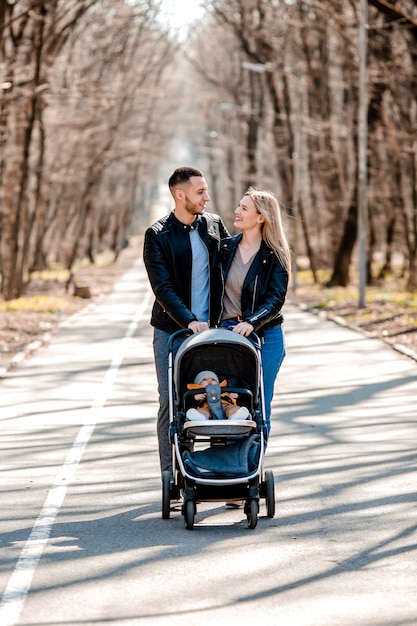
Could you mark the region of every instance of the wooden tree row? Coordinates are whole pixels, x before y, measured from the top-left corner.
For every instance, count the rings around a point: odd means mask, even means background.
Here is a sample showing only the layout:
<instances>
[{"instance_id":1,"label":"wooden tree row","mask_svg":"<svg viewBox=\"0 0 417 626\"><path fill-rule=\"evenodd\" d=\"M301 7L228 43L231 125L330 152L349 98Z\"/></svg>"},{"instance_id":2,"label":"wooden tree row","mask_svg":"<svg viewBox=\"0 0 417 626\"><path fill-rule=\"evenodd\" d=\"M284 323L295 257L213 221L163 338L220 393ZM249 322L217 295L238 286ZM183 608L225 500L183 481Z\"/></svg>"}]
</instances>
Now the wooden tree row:
<instances>
[{"instance_id":1,"label":"wooden tree row","mask_svg":"<svg viewBox=\"0 0 417 626\"><path fill-rule=\"evenodd\" d=\"M165 127L158 117L164 118L164 100L161 93L161 80L173 46L156 22L158 2L143 0L127 3L122 0L19 0L13 3L2 3L0 9L0 68L1 72L0 113L0 251L1 292L5 300L21 296L31 270L42 268L52 260L61 261L70 271L76 261L88 254L91 258L104 246L112 248L116 256L128 236L140 178L148 175L162 148Z\"/></svg>"},{"instance_id":2,"label":"wooden tree row","mask_svg":"<svg viewBox=\"0 0 417 626\"><path fill-rule=\"evenodd\" d=\"M216 87L216 94L210 93L209 126L213 126L212 119L217 117L217 147L222 136L222 117L228 116L227 129L234 123L239 130L233 138L243 159L238 185L242 194L247 184L265 185L278 193L292 216L293 245L298 251L300 237L314 274L319 266L333 269L329 284L346 286L349 282L357 231L358 76L359 68L358 45L359 2L346 0L299 0L289 3L259 0L212 0L208 3L214 20L204 27L205 38L199 35L191 59L205 81ZM394 2L375 0L369 8L368 29L369 44L368 67L368 129L369 269L375 254L383 255L381 273L390 270L394 249L401 254L406 265L409 289L417 288L416 255L417 229L417 147L416 143L417 113L416 63L417 3L413 0ZM212 154L218 166L220 154L217 148ZM226 149L223 154L226 164L231 162ZM225 100L229 107L220 106Z\"/></svg>"},{"instance_id":3,"label":"wooden tree row","mask_svg":"<svg viewBox=\"0 0 417 626\"><path fill-rule=\"evenodd\" d=\"M330 285L346 285L350 282L357 227L358 80L359 65L358 48L359 3L355 0L206 0L207 16L180 49L157 20L160 0L19 0L0 4L0 255L1 295L8 299L21 295L31 271L57 260L71 271L77 260L109 247L116 257L129 234L135 208L145 220L147 193L157 188L159 167L169 152L169 139L185 139L196 161L207 161L213 205L231 226L234 206L248 185L254 184L275 190L287 208L288 224L295 253L307 254L315 279L320 267L331 269ZM416 289L417 239L417 93L416 64L417 0L373 0L369 3L368 120L369 280L373 258L380 258L380 277L392 269L393 255L400 253L407 268L408 289ZM194 68L183 65L187 56Z\"/></svg>"}]
</instances>

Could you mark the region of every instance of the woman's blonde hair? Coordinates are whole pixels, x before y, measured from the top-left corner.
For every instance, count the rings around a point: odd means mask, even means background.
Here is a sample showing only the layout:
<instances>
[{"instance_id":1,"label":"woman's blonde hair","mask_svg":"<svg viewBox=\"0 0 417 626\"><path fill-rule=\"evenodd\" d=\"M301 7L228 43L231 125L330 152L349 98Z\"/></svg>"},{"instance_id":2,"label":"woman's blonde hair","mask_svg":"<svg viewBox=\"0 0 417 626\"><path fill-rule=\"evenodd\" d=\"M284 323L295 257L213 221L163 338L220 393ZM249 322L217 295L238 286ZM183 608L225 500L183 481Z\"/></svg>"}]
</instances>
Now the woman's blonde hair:
<instances>
[{"instance_id":1,"label":"woman's blonde hair","mask_svg":"<svg viewBox=\"0 0 417 626\"><path fill-rule=\"evenodd\" d=\"M284 268L287 270L289 278L291 274L291 252L285 232L283 227L280 204L274 194L268 191L258 190L250 186L245 194L249 196L254 203L257 210L264 218L264 222L262 225L262 236L267 245L276 252Z\"/></svg>"}]
</instances>

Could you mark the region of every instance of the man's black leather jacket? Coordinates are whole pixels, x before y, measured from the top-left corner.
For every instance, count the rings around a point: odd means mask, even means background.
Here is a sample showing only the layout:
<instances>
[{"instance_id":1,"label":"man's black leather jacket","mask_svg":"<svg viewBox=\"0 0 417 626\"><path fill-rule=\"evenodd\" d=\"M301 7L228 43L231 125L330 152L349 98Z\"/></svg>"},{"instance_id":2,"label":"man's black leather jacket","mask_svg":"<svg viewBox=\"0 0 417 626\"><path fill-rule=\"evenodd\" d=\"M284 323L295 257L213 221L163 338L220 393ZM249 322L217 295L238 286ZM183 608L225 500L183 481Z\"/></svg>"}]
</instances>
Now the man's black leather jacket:
<instances>
[{"instance_id":1,"label":"man's black leather jacket","mask_svg":"<svg viewBox=\"0 0 417 626\"><path fill-rule=\"evenodd\" d=\"M261 246L250 267L244 281L241 298L242 320L252 324L255 332L262 336L262 330L282 324L283 319L281 310L285 300L288 284L288 272L283 266L277 254L262 241ZM220 259L224 284L233 259L242 236L239 234L222 242L221 247Z\"/></svg>"},{"instance_id":2,"label":"man's black leather jacket","mask_svg":"<svg viewBox=\"0 0 417 626\"><path fill-rule=\"evenodd\" d=\"M144 241L144 261L155 297L151 318L151 325L157 328L171 333L182 328L187 328L189 323L197 318L191 311L192 254L189 233L191 227L180 222L175 216L174 211L156 222L146 230ZM214 326L214 321L218 319L220 308L221 280L218 257L221 240L230 236L221 218L216 214L205 213L197 217L192 226L197 226L200 235L208 250L210 265L210 319Z\"/></svg>"}]
</instances>

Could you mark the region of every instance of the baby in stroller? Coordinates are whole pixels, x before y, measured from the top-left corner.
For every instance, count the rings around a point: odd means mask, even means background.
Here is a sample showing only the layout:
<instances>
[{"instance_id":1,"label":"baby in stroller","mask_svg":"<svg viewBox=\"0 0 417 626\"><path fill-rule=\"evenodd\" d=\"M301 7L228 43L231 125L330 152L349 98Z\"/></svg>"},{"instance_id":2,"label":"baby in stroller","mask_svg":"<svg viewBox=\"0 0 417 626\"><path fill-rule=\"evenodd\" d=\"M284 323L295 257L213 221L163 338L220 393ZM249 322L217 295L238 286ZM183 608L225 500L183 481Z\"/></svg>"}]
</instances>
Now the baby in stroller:
<instances>
[{"instance_id":1,"label":"baby in stroller","mask_svg":"<svg viewBox=\"0 0 417 626\"><path fill-rule=\"evenodd\" d=\"M191 390L204 388L205 391L194 395L194 400L197 406L188 409L186 415L187 421L198 421L214 419L222 419L245 420L249 418L249 410L245 407L240 407L236 402L239 394L231 392L221 393L221 387L227 386L227 380L222 380L221 384L218 377L214 372L206 370L198 373L193 383L187 383L187 389Z\"/></svg>"}]
</instances>

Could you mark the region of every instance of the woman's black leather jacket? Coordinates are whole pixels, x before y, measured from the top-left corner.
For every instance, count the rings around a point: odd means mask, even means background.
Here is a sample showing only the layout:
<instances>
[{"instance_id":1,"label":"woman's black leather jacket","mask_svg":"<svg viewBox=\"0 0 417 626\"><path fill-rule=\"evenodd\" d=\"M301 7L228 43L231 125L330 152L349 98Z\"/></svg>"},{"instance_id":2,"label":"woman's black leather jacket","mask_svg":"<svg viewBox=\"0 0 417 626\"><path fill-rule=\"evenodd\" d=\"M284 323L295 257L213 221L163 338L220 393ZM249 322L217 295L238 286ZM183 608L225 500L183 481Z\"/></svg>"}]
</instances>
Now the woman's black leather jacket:
<instances>
[{"instance_id":1,"label":"woman's black leather jacket","mask_svg":"<svg viewBox=\"0 0 417 626\"><path fill-rule=\"evenodd\" d=\"M190 228L197 227L200 235L208 250L210 266L210 320L217 320L219 315L221 290L221 280L218 256L221 240L230 236L221 218L217 215L208 213L198 216L191 227L180 222L175 216L174 211L160 219L147 229L145 234L143 256L148 275L155 297L151 318L151 325L159 329L172 333L181 328L187 328L188 324L196 318L191 309L192 254L189 234Z\"/></svg>"},{"instance_id":2,"label":"woman's black leather jacket","mask_svg":"<svg viewBox=\"0 0 417 626\"><path fill-rule=\"evenodd\" d=\"M281 324L283 320L281 310L285 300L288 286L288 272L283 266L277 254L262 241L261 246L249 269L243 284L241 298L242 320L251 323L255 332L261 335L263 330ZM226 278L239 243L242 237L242 233L222 242L220 257L223 281L223 291ZM221 319L220 315L219 324Z\"/></svg>"}]
</instances>

